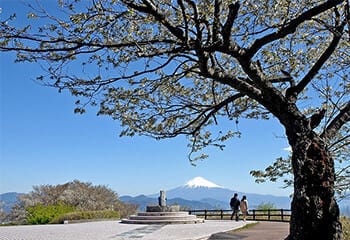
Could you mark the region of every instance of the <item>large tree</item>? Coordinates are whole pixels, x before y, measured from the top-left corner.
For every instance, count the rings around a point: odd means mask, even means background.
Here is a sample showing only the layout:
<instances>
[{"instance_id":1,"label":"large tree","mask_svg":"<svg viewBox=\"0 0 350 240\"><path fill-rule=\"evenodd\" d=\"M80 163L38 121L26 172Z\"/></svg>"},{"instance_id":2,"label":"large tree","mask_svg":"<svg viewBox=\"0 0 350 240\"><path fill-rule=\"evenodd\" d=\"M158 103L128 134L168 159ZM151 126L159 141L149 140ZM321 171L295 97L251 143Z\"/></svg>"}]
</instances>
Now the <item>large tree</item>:
<instances>
[{"instance_id":1,"label":"large tree","mask_svg":"<svg viewBox=\"0 0 350 240\"><path fill-rule=\"evenodd\" d=\"M236 135L235 124L240 118L276 118L285 129L285 133L293 152L292 163L294 178L294 190L289 239L342 239L338 206L334 197L334 163L328 148L330 142L350 121L349 80L350 51L349 38L349 0L268 1L176 0L94 0L90 2L77 0L58 0L60 11L52 12L39 4L32 6L28 16L36 21L21 27L12 24L13 15L0 23L0 50L5 51L17 51L17 61L40 62L47 71L38 80L62 90L67 89L78 98L76 112L84 112L88 103L99 107L98 114L105 114L120 121L124 128L121 135L131 136L141 134L157 138L169 138L181 135L188 136L194 153L209 145L223 146L222 142ZM232 129L223 130L211 126L222 122L224 117L233 120ZM317 93L321 88L326 100L320 100Z\"/></svg>"},{"instance_id":2,"label":"large tree","mask_svg":"<svg viewBox=\"0 0 350 240\"><path fill-rule=\"evenodd\" d=\"M334 160L336 181L335 182L335 187L336 197L338 201L346 200L350 198L350 132L348 128L345 124L344 127L337 134L328 144L328 149L331 156ZM283 187L285 188L289 187L293 185L292 164L292 156L290 155L286 158L281 157L277 159L269 166L264 169L266 170L253 170L249 173L257 179L255 181L258 183L269 181L274 182L283 178Z\"/></svg>"}]
</instances>

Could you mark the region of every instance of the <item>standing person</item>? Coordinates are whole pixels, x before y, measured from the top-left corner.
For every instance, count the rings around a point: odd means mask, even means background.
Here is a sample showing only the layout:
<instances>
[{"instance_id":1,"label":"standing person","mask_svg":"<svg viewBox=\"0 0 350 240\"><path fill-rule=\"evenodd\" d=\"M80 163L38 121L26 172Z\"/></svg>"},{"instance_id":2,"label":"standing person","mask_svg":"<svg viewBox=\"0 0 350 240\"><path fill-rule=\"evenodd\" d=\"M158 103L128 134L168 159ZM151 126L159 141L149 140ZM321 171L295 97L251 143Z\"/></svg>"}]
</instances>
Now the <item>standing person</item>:
<instances>
[{"instance_id":1,"label":"standing person","mask_svg":"<svg viewBox=\"0 0 350 240\"><path fill-rule=\"evenodd\" d=\"M238 221L239 219L239 210L240 202L238 198L238 194L236 192L232 198L231 198L230 202L230 206L232 210L231 219L232 220L233 220L233 216L235 216L235 220Z\"/></svg>"},{"instance_id":2,"label":"standing person","mask_svg":"<svg viewBox=\"0 0 350 240\"><path fill-rule=\"evenodd\" d=\"M240 211L241 211L243 216L243 220L246 221L246 217L248 213L248 202L246 196L244 195L241 200L240 203Z\"/></svg>"}]
</instances>

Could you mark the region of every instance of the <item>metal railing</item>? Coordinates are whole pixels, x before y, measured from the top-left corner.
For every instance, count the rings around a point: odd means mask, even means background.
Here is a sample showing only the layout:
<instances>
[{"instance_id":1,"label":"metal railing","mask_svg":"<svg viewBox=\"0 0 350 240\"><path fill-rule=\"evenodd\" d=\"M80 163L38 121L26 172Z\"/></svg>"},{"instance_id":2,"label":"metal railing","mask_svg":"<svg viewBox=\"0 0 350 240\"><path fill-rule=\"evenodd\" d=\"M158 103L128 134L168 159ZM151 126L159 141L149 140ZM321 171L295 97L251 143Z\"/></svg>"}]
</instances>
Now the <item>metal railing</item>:
<instances>
[{"instance_id":1,"label":"metal railing","mask_svg":"<svg viewBox=\"0 0 350 240\"><path fill-rule=\"evenodd\" d=\"M269 221L288 222L290 221L291 211L290 209L269 209L263 210L257 209L253 209L248 211L248 214L246 218L247 220L262 221ZM198 217L202 217L205 219L214 219L229 220L231 216L232 212L232 210L210 210L204 209L206 210L188 210L189 214L195 215ZM240 219L242 219L242 215L240 212Z\"/></svg>"}]
</instances>

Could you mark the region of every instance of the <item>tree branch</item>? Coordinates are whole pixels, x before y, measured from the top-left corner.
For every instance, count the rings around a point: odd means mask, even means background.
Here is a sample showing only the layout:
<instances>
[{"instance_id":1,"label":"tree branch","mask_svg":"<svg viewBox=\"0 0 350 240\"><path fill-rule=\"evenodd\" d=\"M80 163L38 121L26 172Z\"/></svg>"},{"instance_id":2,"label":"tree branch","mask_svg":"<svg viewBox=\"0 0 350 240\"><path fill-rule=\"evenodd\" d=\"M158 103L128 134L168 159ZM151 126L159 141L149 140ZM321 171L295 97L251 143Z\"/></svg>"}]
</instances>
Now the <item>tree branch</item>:
<instances>
[{"instance_id":1,"label":"tree branch","mask_svg":"<svg viewBox=\"0 0 350 240\"><path fill-rule=\"evenodd\" d=\"M296 96L302 92L305 88L311 81L330 57L335 50L342 36L344 27L346 23L345 20L340 26L336 27L336 31L333 35L333 38L331 42L327 48L310 70L299 83L295 86L290 87L286 92L286 97L292 99L296 99Z\"/></svg>"},{"instance_id":2,"label":"tree branch","mask_svg":"<svg viewBox=\"0 0 350 240\"><path fill-rule=\"evenodd\" d=\"M329 139L333 138L343 125L350 121L350 100L345 106L344 108L340 110L339 114L334 118L325 130L321 135L322 138L326 138Z\"/></svg>"},{"instance_id":3,"label":"tree branch","mask_svg":"<svg viewBox=\"0 0 350 240\"><path fill-rule=\"evenodd\" d=\"M186 40L183 32L180 28L173 26L159 10L154 5L154 4L147 0L143 0L143 3L147 6L141 6L137 4L136 5L134 1L124 0L123 1L123 3L127 5L127 6L140 12L141 12L152 15L158 22L162 24L175 36L182 41Z\"/></svg>"},{"instance_id":4,"label":"tree branch","mask_svg":"<svg viewBox=\"0 0 350 240\"><path fill-rule=\"evenodd\" d=\"M236 19L240 5L239 2L235 2L237 3L231 4L229 6L229 11L226 22L223 27L222 29L222 33L224 44L224 45L228 46L230 44L231 34L232 27L235 19Z\"/></svg>"},{"instance_id":5,"label":"tree branch","mask_svg":"<svg viewBox=\"0 0 350 240\"><path fill-rule=\"evenodd\" d=\"M220 20L221 8L222 0L215 0L214 5L214 13L213 30L213 43L215 43L217 42L219 38L218 39L218 34L220 27Z\"/></svg>"},{"instance_id":6,"label":"tree branch","mask_svg":"<svg viewBox=\"0 0 350 240\"><path fill-rule=\"evenodd\" d=\"M299 25L315 16L320 14L342 3L345 0L329 0L315 7L308 10L286 24L280 29L273 33L267 35L259 39L255 40L251 47L247 49L245 56L246 58L251 59L263 46L276 40L283 38L289 34L294 33Z\"/></svg>"},{"instance_id":7,"label":"tree branch","mask_svg":"<svg viewBox=\"0 0 350 240\"><path fill-rule=\"evenodd\" d=\"M198 116L183 127L181 128L175 133L173 134L177 135L183 131L185 129L191 126L198 121L204 116L206 116L204 118L190 134L193 135L195 135L200 129L209 119L209 118L214 116L219 110L228 104L246 95L242 94L239 93L229 97L223 101L217 104L218 105L211 106L206 110L200 113ZM210 110L211 111L207 114L205 113Z\"/></svg>"},{"instance_id":8,"label":"tree branch","mask_svg":"<svg viewBox=\"0 0 350 240\"><path fill-rule=\"evenodd\" d=\"M197 6L195 2L191 0L184 0L192 7L193 11L193 17L195 25L196 31L197 29L196 35L197 39L195 41L197 45L197 48L201 45L202 41L202 32L200 24L200 19L199 12Z\"/></svg>"},{"instance_id":9,"label":"tree branch","mask_svg":"<svg viewBox=\"0 0 350 240\"><path fill-rule=\"evenodd\" d=\"M177 1L180 6L184 22L185 26L185 35L186 45L188 45L189 39L189 35L188 20L186 14L186 10L185 6L183 2L183 0L177 0Z\"/></svg>"},{"instance_id":10,"label":"tree branch","mask_svg":"<svg viewBox=\"0 0 350 240\"><path fill-rule=\"evenodd\" d=\"M18 51L35 53L58 52L70 52L75 51L84 47L97 48L114 48L135 47L145 45L154 44L158 44L167 43L171 44L176 43L172 40L166 39L158 39L143 41L136 42L110 43L87 42L80 39L74 40L74 41L66 39L60 38L55 39L51 40L47 40L33 37L34 36L22 36L17 34L15 35L8 35L0 37L6 39L20 39L22 40L40 44L49 44L46 48L39 48L41 47L35 48L36 47L30 48L26 47L22 46L23 47L10 46L0 45L0 51ZM75 46L68 47L64 46L60 47L54 47L50 44L62 44L74 45ZM90 50L93 52L96 50Z\"/></svg>"}]
</instances>

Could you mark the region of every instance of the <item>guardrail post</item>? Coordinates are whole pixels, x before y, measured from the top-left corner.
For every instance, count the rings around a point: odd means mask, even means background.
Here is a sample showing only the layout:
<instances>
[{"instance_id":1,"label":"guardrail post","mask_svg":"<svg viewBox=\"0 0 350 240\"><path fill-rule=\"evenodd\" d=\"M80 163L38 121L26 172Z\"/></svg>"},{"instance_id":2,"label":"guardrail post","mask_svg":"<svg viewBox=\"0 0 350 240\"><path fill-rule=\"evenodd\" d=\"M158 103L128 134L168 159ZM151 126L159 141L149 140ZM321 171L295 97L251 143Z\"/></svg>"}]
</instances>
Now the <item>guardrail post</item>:
<instances>
[{"instance_id":1,"label":"guardrail post","mask_svg":"<svg viewBox=\"0 0 350 240\"><path fill-rule=\"evenodd\" d=\"M281 210L281 220L283 223L284 219L284 213L282 208Z\"/></svg>"},{"instance_id":2,"label":"guardrail post","mask_svg":"<svg viewBox=\"0 0 350 240\"><path fill-rule=\"evenodd\" d=\"M249 210L250 215L252 215L252 220L256 221L260 219L261 220L276 221L283 221L281 222L287 221L290 217L290 211L292 210L280 208L282 209L275 209L259 210L253 209ZM214 217L215 219L219 219L223 220L224 218L224 213L226 212L230 212L230 214L232 210L226 210L220 209L210 210L207 209L203 210L188 210L189 214L204 216L204 219L208 219L208 217ZM277 218L272 218L272 217L276 217ZM277 213L280 212L280 214Z\"/></svg>"}]
</instances>

